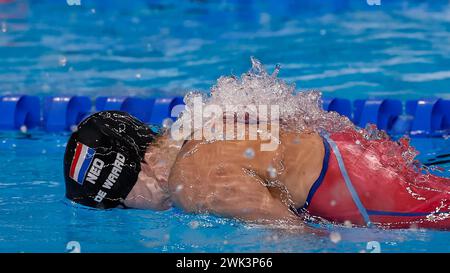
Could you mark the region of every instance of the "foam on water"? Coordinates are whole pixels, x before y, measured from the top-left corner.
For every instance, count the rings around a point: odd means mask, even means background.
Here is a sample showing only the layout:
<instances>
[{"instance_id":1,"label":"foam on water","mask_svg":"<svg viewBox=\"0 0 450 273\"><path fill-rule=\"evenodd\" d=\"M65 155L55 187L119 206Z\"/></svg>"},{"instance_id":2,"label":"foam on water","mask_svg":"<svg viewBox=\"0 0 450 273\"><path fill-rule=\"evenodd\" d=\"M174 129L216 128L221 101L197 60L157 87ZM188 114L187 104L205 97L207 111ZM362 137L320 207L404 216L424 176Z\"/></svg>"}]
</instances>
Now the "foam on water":
<instances>
[{"instance_id":1,"label":"foam on water","mask_svg":"<svg viewBox=\"0 0 450 273\"><path fill-rule=\"evenodd\" d=\"M243 106L246 111L250 113L249 117L257 117L257 113L251 113L255 110L248 106L262 105L273 106L279 106L280 112L281 128L286 131L315 131L319 132L325 130L330 133L340 131L346 128L354 128L353 124L347 117L341 116L335 112L330 112L324 111L322 107L321 94L319 91L314 91L296 92L295 84L289 84L277 77L280 70L278 65L272 74L268 74L259 60L251 57L252 68L247 72L238 77L234 76L223 76L218 79L216 84L210 89L210 97L201 92L191 91L185 97L185 102L188 109L192 109L194 98L201 96L203 100L204 106L211 105L217 105L224 109L228 106Z\"/></svg>"},{"instance_id":2,"label":"foam on water","mask_svg":"<svg viewBox=\"0 0 450 273\"><path fill-rule=\"evenodd\" d=\"M322 93L316 90L308 91L297 91L294 83L290 84L277 77L280 70L278 65L271 75L267 72L260 61L252 57L251 60L252 66L250 70L239 77L233 75L220 77L217 82L210 90L209 96L203 92L195 91L188 92L185 97L186 108L177 122L182 123L184 118L191 118L185 113L192 110L195 98L201 96L204 107L211 105L217 105L224 109L228 106L242 106L250 113L255 110L247 105L259 105L278 106L280 110L281 131L296 132L314 132L330 134L347 130L351 130L369 140L378 140L371 145L379 145L379 150L391 150L389 154L396 158L401 158L401 162L395 161L385 161L393 168L392 162L401 165L414 165L419 166L415 158L419 154L409 143L409 139L403 138L396 142L392 141L386 133L377 129L375 125L370 125L365 128L358 128L346 117L334 112L325 111L322 106ZM248 116L261 118L255 115Z\"/></svg>"}]
</instances>

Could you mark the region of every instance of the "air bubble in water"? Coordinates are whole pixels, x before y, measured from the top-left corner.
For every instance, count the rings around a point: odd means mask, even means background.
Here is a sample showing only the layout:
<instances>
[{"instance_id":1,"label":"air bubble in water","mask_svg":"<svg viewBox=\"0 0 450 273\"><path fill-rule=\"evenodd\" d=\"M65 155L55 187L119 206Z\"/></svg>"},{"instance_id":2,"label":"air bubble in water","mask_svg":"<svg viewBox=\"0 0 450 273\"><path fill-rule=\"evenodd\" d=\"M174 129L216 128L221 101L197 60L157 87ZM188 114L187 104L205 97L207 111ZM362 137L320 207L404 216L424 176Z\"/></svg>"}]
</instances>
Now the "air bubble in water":
<instances>
[{"instance_id":1,"label":"air bubble in water","mask_svg":"<svg viewBox=\"0 0 450 273\"><path fill-rule=\"evenodd\" d=\"M193 221L189 222L189 227L192 229L197 229L199 226L200 225L198 221Z\"/></svg>"},{"instance_id":2,"label":"air bubble in water","mask_svg":"<svg viewBox=\"0 0 450 273\"><path fill-rule=\"evenodd\" d=\"M70 128L71 132L76 132L78 128L76 125L71 125Z\"/></svg>"},{"instance_id":3,"label":"air bubble in water","mask_svg":"<svg viewBox=\"0 0 450 273\"><path fill-rule=\"evenodd\" d=\"M4 33L8 32L7 31L7 26L5 22L2 22L1 25L1 31Z\"/></svg>"},{"instance_id":4,"label":"air bubble in water","mask_svg":"<svg viewBox=\"0 0 450 273\"><path fill-rule=\"evenodd\" d=\"M255 155L255 151L251 148L247 148L244 153L244 156L248 159L253 159Z\"/></svg>"},{"instance_id":5,"label":"air bubble in water","mask_svg":"<svg viewBox=\"0 0 450 273\"><path fill-rule=\"evenodd\" d=\"M134 76L138 79L142 78L141 77L141 74L139 73L138 73Z\"/></svg>"},{"instance_id":6,"label":"air bubble in water","mask_svg":"<svg viewBox=\"0 0 450 273\"><path fill-rule=\"evenodd\" d=\"M342 238L341 237L340 233L338 232L331 232L329 237L331 241L332 242L336 244L340 242Z\"/></svg>"},{"instance_id":7,"label":"air bubble in water","mask_svg":"<svg viewBox=\"0 0 450 273\"><path fill-rule=\"evenodd\" d=\"M165 118L162 122L162 127L166 129L168 129L172 126L173 122L174 121L170 118Z\"/></svg>"},{"instance_id":8,"label":"air bubble in water","mask_svg":"<svg viewBox=\"0 0 450 273\"><path fill-rule=\"evenodd\" d=\"M67 58L64 56L60 56L59 59L59 65L63 67L66 66L67 62Z\"/></svg>"},{"instance_id":9,"label":"air bubble in water","mask_svg":"<svg viewBox=\"0 0 450 273\"><path fill-rule=\"evenodd\" d=\"M26 125L22 125L20 128L21 133L26 133L27 131L27 126Z\"/></svg>"}]
</instances>

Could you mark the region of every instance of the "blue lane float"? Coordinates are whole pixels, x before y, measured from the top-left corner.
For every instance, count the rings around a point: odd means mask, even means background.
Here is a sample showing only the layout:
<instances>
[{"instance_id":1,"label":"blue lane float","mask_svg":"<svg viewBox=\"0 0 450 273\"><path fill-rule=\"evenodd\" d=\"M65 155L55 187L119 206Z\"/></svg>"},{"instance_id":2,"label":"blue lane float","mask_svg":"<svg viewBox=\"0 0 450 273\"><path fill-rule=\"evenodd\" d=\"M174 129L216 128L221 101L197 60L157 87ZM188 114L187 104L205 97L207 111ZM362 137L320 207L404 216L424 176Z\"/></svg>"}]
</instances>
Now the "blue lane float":
<instances>
[{"instance_id":1,"label":"blue lane float","mask_svg":"<svg viewBox=\"0 0 450 273\"><path fill-rule=\"evenodd\" d=\"M406 102L406 113L413 117L410 135L419 136L440 136L450 131L450 101L441 99L424 99L420 100L410 100Z\"/></svg>"},{"instance_id":2,"label":"blue lane float","mask_svg":"<svg viewBox=\"0 0 450 273\"><path fill-rule=\"evenodd\" d=\"M172 113L175 106L184 104L182 97L162 98L147 98L125 97L98 97L95 103L97 111L110 110L118 110L128 112L142 121L154 125L161 125L164 119L171 118L171 113L175 116L179 113Z\"/></svg>"},{"instance_id":3,"label":"blue lane float","mask_svg":"<svg viewBox=\"0 0 450 273\"><path fill-rule=\"evenodd\" d=\"M184 105L183 98L181 97L175 97L171 98L158 98L154 100L154 103L150 118L148 122L154 125L161 125L165 118L172 118L172 120L175 120L179 113L181 109L181 107L174 108L178 105Z\"/></svg>"},{"instance_id":4,"label":"blue lane float","mask_svg":"<svg viewBox=\"0 0 450 273\"><path fill-rule=\"evenodd\" d=\"M16 130L24 128L27 129L31 129L39 125L40 121L40 102L39 98L35 96L19 95L9 95L5 96L0 96L0 129L5 130Z\"/></svg>"},{"instance_id":5,"label":"blue lane float","mask_svg":"<svg viewBox=\"0 0 450 273\"><path fill-rule=\"evenodd\" d=\"M334 111L342 115L346 116L350 119L352 119L352 106L350 100L346 99L336 98L324 98L323 101L323 109L327 111Z\"/></svg>"},{"instance_id":6,"label":"blue lane float","mask_svg":"<svg viewBox=\"0 0 450 273\"><path fill-rule=\"evenodd\" d=\"M394 125L403 111L402 101L396 100L387 99L385 100L354 100L354 123L358 126L363 128L369 123L377 125L378 128L386 131L391 132Z\"/></svg>"},{"instance_id":7,"label":"blue lane float","mask_svg":"<svg viewBox=\"0 0 450 273\"><path fill-rule=\"evenodd\" d=\"M153 99L146 99L134 97L98 97L95 102L95 106L97 111L111 110L118 110L122 111L127 112L139 119L147 123L149 118L149 114L153 106Z\"/></svg>"},{"instance_id":8,"label":"blue lane float","mask_svg":"<svg viewBox=\"0 0 450 273\"><path fill-rule=\"evenodd\" d=\"M70 130L90 114L91 110L91 102L90 98L83 96L53 96L44 98L43 126L46 131L55 132L57 131Z\"/></svg>"},{"instance_id":9,"label":"blue lane float","mask_svg":"<svg viewBox=\"0 0 450 273\"><path fill-rule=\"evenodd\" d=\"M85 96L55 96L43 98L43 106L41 114L41 105L39 97L23 95L9 95L0 97L0 130L16 130L29 129L39 126L47 131L67 131L71 129L92 112L106 110L119 110L128 112L148 124L161 125L165 119L170 118L175 121L180 111L184 109L183 97L150 98L130 97L125 96L119 97L99 97L95 99L95 108L92 107L92 100ZM328 111L335 111L350 118L358 127L364 127L369 123L377 125L381 129L385 130L392 135L402 135L440 137L450 132L450 100L438 99L432 99L410 100L405 103L399 100L385 99L351 100L339 98L323 98L323 108Z\"/></svg>"},{"instance_id":10,"label":"blue lane float","mask_svg":"<svg viewBox=\"0 0 450 273\"><path fill-rule=\"evenodd\" d=\"M395 121L390 131L389 132L391 135L398 136L406 135L410 133L413 120L413 117L408 115L400 115Z\"/></svg>"}]
</instances>

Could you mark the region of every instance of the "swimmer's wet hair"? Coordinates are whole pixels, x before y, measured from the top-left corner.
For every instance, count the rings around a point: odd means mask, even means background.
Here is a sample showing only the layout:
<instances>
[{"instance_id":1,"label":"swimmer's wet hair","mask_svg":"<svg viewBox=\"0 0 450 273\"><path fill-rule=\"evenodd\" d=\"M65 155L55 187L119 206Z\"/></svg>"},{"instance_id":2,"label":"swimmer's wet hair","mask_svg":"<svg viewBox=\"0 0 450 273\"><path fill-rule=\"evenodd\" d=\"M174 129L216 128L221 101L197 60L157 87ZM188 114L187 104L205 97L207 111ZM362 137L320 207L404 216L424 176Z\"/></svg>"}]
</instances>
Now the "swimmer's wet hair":
<instances>
[{"instance_id":1,"label":"swimmer's wet hair","mask_svg":"<svg viewBox=\"0 0 450 273\"><path fill-rule=\"evenodd\" d=\"M64 173L66 188L66 197L74 202L91 207L103 209L113 208L122 205L124 200L136 183L146 149L155 139L158 135L146 125L126 112L114 111L104 111L93 114L80 123L76 131L71 136L67 144L64 159Z\"/></svg>"}]
</instances>

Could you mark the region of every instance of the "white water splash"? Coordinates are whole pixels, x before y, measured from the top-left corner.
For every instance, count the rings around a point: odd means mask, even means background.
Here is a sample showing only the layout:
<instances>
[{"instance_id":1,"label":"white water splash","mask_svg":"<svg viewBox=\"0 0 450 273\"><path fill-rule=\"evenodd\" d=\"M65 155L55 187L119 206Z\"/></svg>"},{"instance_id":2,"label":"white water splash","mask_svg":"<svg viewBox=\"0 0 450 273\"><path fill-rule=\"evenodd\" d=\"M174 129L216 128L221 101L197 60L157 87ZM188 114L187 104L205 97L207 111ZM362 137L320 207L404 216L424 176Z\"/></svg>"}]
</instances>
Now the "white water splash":
<instances>
[{"instance_id":1,"label":"white water splash","mask_svg":"<svg viewBox=\"0 0 450 273\"><path fill-rule=\"evenodd\" d=\"M330 133L340 131L346 128L354 128L353 124L346 116L341 116L335 112L328 112L323 110L321 94L319 91L311 91L297 92L294 84L289 84L277 77L280 70L278 65L272 74L268 74L259 60L251 58L252 65L251 69L240 77L234 76L223 76L218 79L216 84L211 88L209 96L201 92L194 91L188 92L184 99L187 109L191 109L195 98L201 96L205 106L212 105L218 105L224 109L228 106L262 105L279 106L280 111L281 127L284 131L295 131L299 132L312 131L320 132L324 130ZM258 113L252 113L253 109L246 108L252 117L256 117ZM183 114L182 115L178 122L182 122Z\"/></svg>"}]
</instances>

